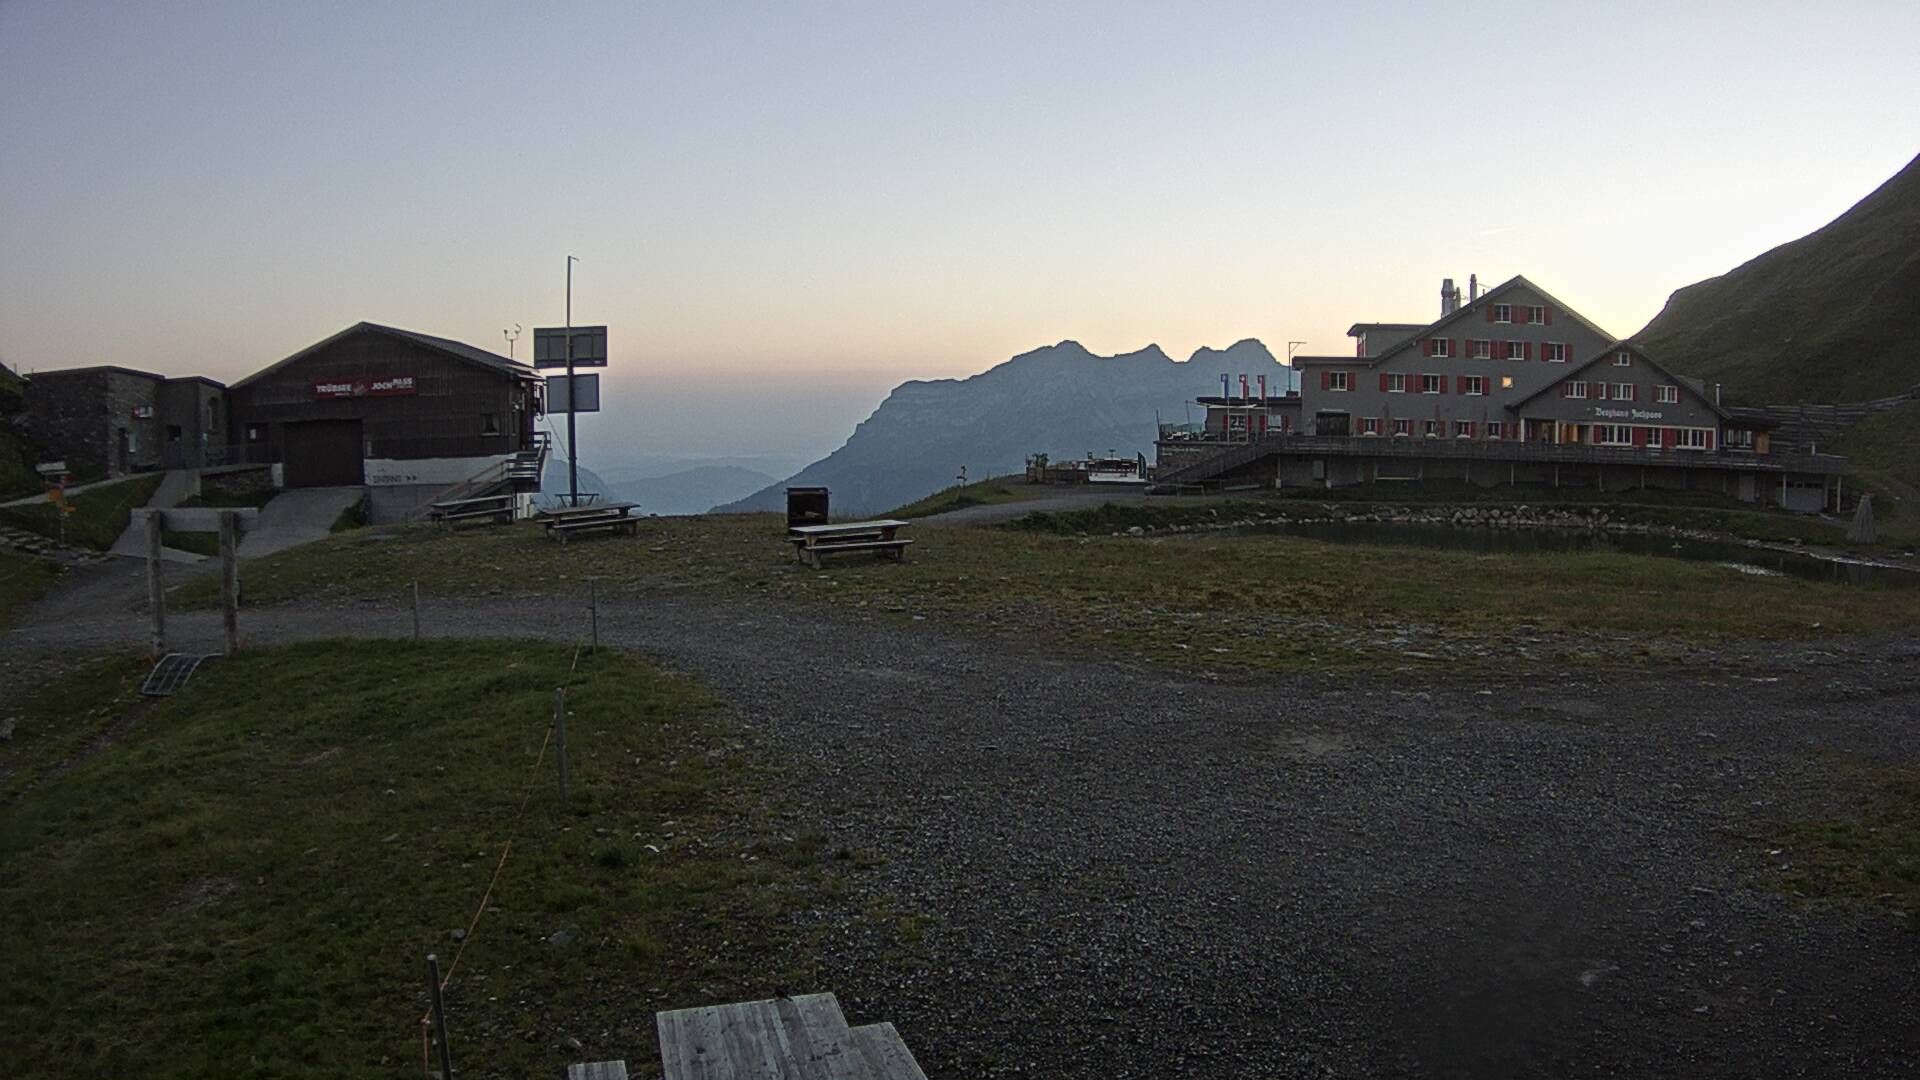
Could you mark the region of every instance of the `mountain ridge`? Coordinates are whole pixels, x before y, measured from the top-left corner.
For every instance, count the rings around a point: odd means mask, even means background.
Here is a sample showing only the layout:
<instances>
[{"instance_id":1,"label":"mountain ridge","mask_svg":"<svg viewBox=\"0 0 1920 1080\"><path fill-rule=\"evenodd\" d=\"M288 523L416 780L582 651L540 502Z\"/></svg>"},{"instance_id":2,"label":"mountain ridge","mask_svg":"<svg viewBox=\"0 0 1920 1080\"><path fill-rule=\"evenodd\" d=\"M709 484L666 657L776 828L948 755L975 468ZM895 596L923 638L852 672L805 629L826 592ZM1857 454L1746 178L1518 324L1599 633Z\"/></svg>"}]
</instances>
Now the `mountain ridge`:
<instances>
[{"instance_id":1,"label":"mountain ridge","mask_svg":"<svg viewBox=\"0 0 1920 1080\"><path fill-rule=\"evenodd\" d=\"M1245 338L1224 350L1198 348L1186 362L1173 360L1157 343L1106 357L1071 339L1029 350L965 379L909 380L898 384L837 450L792 475L734 503L714 508L719 512L775 510L783 505L782 489L788 485L828 486L838 513L867 513L906 503L954 483L963 464L972 479L1020 472L1029 454L1046 453L1056 458L1077 458L1087 453L1150 453L1157 434L1154 415L1176 416L1198 396L1218 391L1221 360L1240 366L1228 374L1269 375L1269 388L1278 393L1288 387L1288 372L1256 338Z\"/></svg>"},{"instance_id":2,"label":"mountain ridge","mask_svg":"<svg viewBox=\"0 0 1920 1080\"><path fill-rule=\"evenodd\" d=\"M1676 290L1660 313L1630 339L1674 370L1725 384L1729 394L1748 403L1845 402L1892 396L1920 384L1920 288L1920 155L1821 229L1766 251L1726 273Z\"/></svg>"}]
</instances>

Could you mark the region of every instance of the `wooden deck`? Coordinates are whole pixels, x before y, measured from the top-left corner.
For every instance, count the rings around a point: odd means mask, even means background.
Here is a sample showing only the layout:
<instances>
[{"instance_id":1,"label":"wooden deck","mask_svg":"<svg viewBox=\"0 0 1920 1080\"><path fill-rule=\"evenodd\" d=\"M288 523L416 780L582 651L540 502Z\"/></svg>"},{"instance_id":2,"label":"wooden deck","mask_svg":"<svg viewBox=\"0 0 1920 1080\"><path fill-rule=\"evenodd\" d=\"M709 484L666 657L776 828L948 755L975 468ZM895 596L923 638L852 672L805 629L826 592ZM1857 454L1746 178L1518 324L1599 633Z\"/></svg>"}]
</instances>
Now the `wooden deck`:
<instances>
[{"instance_id":1,"label":"wooden deck","mask_svg":"<svg viewBox=\"0 0 1920 1080\"><path fill-rule=\"evenodd\" d=\"M926 1080L925 1075L891 1023L877 1023L855 1028L848 1025L833 993L660 1012L656 1019L666 1080Z\"/></svg>"}]
</instances>

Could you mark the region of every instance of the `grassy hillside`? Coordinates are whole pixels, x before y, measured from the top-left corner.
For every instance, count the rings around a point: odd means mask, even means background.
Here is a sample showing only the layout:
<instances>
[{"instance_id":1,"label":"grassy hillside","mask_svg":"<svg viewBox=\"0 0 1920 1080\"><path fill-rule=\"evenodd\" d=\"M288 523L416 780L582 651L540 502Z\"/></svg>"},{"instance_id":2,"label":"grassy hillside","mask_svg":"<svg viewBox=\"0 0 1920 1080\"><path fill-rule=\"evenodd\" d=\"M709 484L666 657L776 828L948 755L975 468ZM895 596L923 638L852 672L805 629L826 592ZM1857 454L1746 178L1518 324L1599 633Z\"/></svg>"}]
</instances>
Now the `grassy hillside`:
<instances>
[{"instance_id":1,"label":"grassy hillside","mask_svg":"<svg viewBox=\"0 0 1920 1080\"><path fill-rule=\"evenodd\" d=\"M1664 310L1633 339L1670 367L1685 374L1724 382L1731 396L1744 403L1857 401L1893 395L1920 383L1920 207L1920 157L1823 229L1763 254L1724 275L1675 291Z\"/></svg>"},{"instance_id":2,"label":"grassy hillside","mask_svg":"<svg viewBox=\"0 0 1920 1080\"><path fill-rule=\"evenodd\" d=\"M1876 517L1884 539L1920 540L1920 400L1880 414L1847 429L1832 449L1849 457L1852 466L1848 480L1860 489L1874 493Z\"/></svg>"},{"instance_id":3,"label":"grassy hillside","mask_svg":"<svg viewBox=\"0 0 1920 1080\"><path fill-rule=\"evenodd\" d=\"M64 525L64 538L67 543L96 550L108 550L127 527L134 509L144 506L163 480L162 474L153 473L85 491L71 497L76 510L67 516ZM49 502L36 502L30 505L0 509L0 522L50 537L62 537L61 513Z\"/></svg>"},{"instance_id":4,"label":"grassy hillside","mask_svg":"<svg viewBox=\"0 0 1920 1080\"><path fill-rule=\"evenodd\" d=\"M1003 477L950 487L886 512L879 516L906 519L912 519L931 516L972 506L996 504L1033 499L1040 496L1019 478Z\"/></svg>"},{"instance_id":5,"label":"grassy hillside","mask_svg":"<svg viewBox=\"0 0 1920 1080\"><path fill-rule=\"evenodd\" d=\"M757 997L807 982L806 942L784 923L786 913L813 904L829 857L809 835L767 817L766 766L714 712L703 690L615 653L575 658L571 649L535 643L322 643L248 654L207 667L178 697L145 704L132 692L143 666L129 659L103 661L48 686L33 702L0 705L19 725L0 751L0 916L8 935L0 973L0 1056L8 1076L153 1076L395 1077L419 1069L424 955L437 952L445 972L465 945L447 995L455 1058L478 1076L559 1076L566 1062L613 1057L655 1009ZM556 686L569 684L571 799L558 800L551 749L538 768ZM509 837L515 839L484 915L473 917Z\"/></svg>"}]
</instances>

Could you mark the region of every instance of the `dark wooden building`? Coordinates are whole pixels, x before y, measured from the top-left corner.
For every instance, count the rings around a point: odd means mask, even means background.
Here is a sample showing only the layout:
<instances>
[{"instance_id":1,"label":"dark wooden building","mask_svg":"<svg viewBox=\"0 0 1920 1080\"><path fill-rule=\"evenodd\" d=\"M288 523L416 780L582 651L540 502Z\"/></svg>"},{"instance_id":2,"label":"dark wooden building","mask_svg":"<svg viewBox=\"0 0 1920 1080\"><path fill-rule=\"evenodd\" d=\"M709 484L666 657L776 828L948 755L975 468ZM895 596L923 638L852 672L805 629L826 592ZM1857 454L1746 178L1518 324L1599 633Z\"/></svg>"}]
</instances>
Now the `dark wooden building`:
<instances>
[{"instance_id":1,"label":"dark wooden building","mask_svg":"<svg viewBox=\"0 0 1920 1080\"><path fill-rule=\"evenodd\" d=\"M540 408L539 381L530 367L463 343L363 321L236 383L228 390L231 436L250 461L280 463L286 487L349 485L442 485L462 482L494 461L532 446Z\"/></svg>"}]
</instances>

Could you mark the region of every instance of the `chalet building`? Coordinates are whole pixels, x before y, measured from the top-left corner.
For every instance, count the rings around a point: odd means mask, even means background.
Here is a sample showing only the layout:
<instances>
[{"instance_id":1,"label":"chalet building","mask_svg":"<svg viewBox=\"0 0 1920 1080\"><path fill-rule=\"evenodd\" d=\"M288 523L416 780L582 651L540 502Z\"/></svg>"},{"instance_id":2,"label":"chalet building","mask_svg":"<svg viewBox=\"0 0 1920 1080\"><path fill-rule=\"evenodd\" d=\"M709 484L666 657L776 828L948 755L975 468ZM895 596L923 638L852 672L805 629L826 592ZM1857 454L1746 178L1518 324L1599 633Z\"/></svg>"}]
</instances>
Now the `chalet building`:
<instances>
[{"instance_id":1,"label":"chalet building","mask_svg":"<svg viewBox=\"0 0 1920 1080\"><path fill-rule=\"evenodd\" d=\"M526 454L544 453L545 443L535 426L542 409L539 378L529 366L460 342L362 321L237 382L229 390L232 435L245 461L273 463L280 483L287 487L366 485L373 496L375 521L398 516L450 488L501 471Z\"/></svg>"},{"instance_id":2,"label":"chalet building","mask_svg":"<svg viewBox=\"0 0 1920 1080\"><path fill-rule=\"evenodd\" d=\"M218 382L198 376L173 378L117 366L95 366L33 373L25 379L22 423L27 433L52 460L66 461L70 475L80 479L115 476L159 468L198 467L210 452L226 444L225 388Z\"/></svg>"},{"instance_id":3,"label":"chalet building","mask_svg":"<svg viewBox=\"0 0 1920 1080\"><path fill-rule=\"evenodd\" d=\"M1766 419L1728 413L1700 383L1674 374L1642 350L1622 343L1522 276L1480 293L1476 280L1465 303L1450 280L1442 284L1441 318L1431 324L1358 323L1348 330L1356 345L1352 356L1295 356L1302 386L1296 401L1221 402L1224 422L1254 425L1256 420L1234 421L1235 409L1258 411L1264 435L1206 432L1195 438L1160 441L1161 482L1195 484L1256 481L1284 486L1333 486L1380 481L1441 479L1486 484L1544 483L1558 486L1711 488L1742 499L1809 511L1838 506L1845 460L1831 455L1773 453Z\"/></svg>"}]
</instances>

